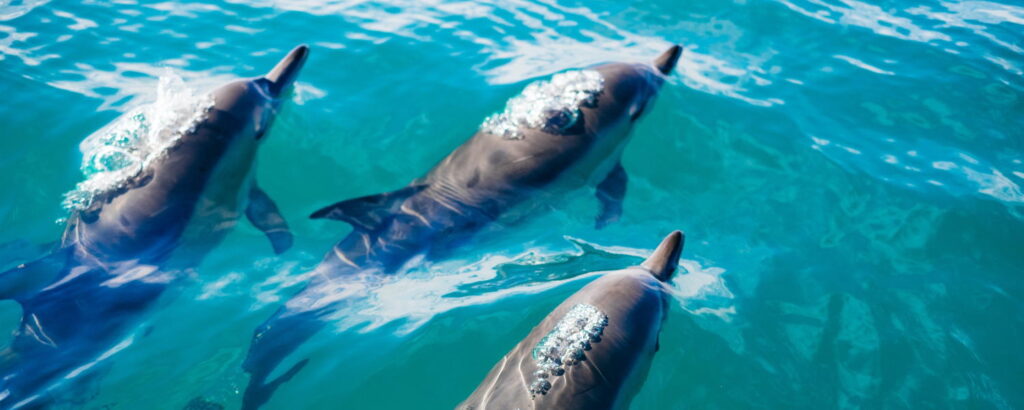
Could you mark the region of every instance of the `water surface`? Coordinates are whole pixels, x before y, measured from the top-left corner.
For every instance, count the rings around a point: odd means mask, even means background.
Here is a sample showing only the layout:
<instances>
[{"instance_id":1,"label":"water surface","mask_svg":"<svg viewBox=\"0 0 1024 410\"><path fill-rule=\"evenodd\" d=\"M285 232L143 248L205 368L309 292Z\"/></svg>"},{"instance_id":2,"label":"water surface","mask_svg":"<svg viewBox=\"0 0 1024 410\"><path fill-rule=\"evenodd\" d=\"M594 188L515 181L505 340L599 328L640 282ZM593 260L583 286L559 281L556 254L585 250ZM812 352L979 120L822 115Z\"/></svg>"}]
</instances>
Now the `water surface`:
<instances>
[{"instance_id":1,"label":"water surface","mask_svg":"<svg viewBox=\"0 0 1024 410\"><path fill-rule=\"evenodd\" d=\"M472 391L490 367L559 302L594 277L585 272L633 265L672 229L685 229L688 239L671 309L649 377L633 404L633 408L1014 408L1024 406L1024 287L1020 277L1024 259L1024 7L1011 1L833 0L646 1L356 2L295 0L182 2L12 0L0 2L0 119L5 124L0 144L0 252L7 267L33 257L61 234L64 195L82 181L80 142L118 117L158 98L159 79L179 77L189 90L203 90L232 77L260 75L296 43L314 48L290 104L275 124L259 157L259 183L277 201L298 239L292 251L275 258L261 233L243 221L180 290L95 369L104 376L79 389L74 405L90 409L181 408L197 397L236 409L247 377L239 370L253 330L303 284L303 275L349 228L342 223L304 218L315 209L340 200L399 188L429 169L532 80L568 69L611 60L648 60L675 42L687 48L679 67L637 128L622 161L631 179L622 220L600 231L593 228L597 205L590 192L577 192L550 212L483 237L443 261L423 265L378 287L291 358L311 357L311 364L278 392L268 408L451 408ZM0 327L13 330L21 314L15 302L0 302Z\"/></svg>"}]
</instances>

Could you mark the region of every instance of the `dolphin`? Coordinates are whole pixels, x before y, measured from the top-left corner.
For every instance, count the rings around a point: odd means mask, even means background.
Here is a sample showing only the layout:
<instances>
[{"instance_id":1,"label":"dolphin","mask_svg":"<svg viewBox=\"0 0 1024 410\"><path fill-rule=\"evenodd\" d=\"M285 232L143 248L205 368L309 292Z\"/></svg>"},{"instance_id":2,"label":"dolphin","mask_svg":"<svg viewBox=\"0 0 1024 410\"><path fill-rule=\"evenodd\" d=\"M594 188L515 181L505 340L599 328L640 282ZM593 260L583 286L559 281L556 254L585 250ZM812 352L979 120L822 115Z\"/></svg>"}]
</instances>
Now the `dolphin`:
<instances>
[{"instance_id":1,"label":"dolphin","mask_svg":"<svg viewBox=\"0 0 1024 410\"><path fill-rule=\"evenodd\" d=\"M646 377L653 357L658 348L659 333L668 311L666 285L676 269L684 241L683 233L676 231L666 237L654 252L641 265L605 274L568 298L558 306L499 362L493 367L476 390L456 408L463 410L508 409L601 409L626 408Z\"/></svg>"},{"instance_id":2,"label":"dolphin","mask_svg":"<svg viewBox=\"0 0 1024 410\"><path fill-rule=\"evenodd\" d=\"M620 217L628 178L619 161L632 127L650 105L680 57L683 48L675 44L650 63L612 63L555 74L551 79L530 84L521 94L509 100L504 110L486 119L478 131L421 178L396 191L342 201L316 211L310 217L347 221L354 230L332 248L316 268L309 284L256 330L243 369L250 373L250 382L243 399L243 408L258 408L281 383L291 378L306 362L302 361L272 381L268 378L284 358L323 326L324 318L337 310L337 281L352 280L355 274L369 272L393 273L418 254L438 258L493 222L525 217L541 203L555 203L560 195L589 186L595 187L601 210L596 223L600 228Z\"/></svg>"},{"instance_id":3,"label":"dolphin","mask_svg":"<svg viewBox=\"0 0 1024 410\"><path fill-rule=\"evenodd\" d=\"M193 267L228 234L244 211L250 222L265 233L277 254L291 247L293 238L275 203L259 188L254 176L255 155L309 53L307 46L296 47L264 76L230 82L212 91L213 104L191 128L178 131L177 138L166 150L117 187L97 194L84 209L76 210L69 216L61 242L52 253L38 260L18 266L0 274L0 298L17 300L24 311L20 326L0 362L0 408L21 407L42 398L58 378L72 378L127 337L129 329L183 271Z\"/></svg>"},{"instance_id":4,"label":"dolphin","mask_svg":"<svg viewBox=\"0 0 1024 410\"><path fill-rule=\"evenodd\" d=\"M551 203L564 193L592 185L602 208L595 224L600 228L620 218L628 177L619 161L633 124L651 103L667 75L671 73L682 51L681 47L673 46L649 64L614 63L556 74L552 79L528 85L522 94L510 100L504 111L488 118L477 133L446 157L425 175L399 190L342 201L316 211L310 217L346 221L354 227L354 232L337 244L325 263L362 270L372 268L393 272L412 257L420 253L435 254L444 252L490 223L510 213L520 217L538 204Z\"/></svg>"}]
</instances>

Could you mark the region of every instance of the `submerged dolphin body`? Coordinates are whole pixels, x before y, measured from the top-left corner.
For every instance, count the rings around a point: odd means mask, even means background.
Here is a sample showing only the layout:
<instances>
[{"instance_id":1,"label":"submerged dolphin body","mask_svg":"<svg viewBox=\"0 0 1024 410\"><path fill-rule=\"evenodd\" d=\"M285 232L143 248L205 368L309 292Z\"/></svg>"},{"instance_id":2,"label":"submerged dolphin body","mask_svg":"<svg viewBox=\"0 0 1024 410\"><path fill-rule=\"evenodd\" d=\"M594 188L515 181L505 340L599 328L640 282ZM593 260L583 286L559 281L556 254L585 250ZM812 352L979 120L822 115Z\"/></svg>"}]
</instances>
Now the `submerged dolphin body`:
<instances>
[{"instance_id":1,"label":"submerged dolphin body","mask_svg":"<svg viewBox=\"0 0 1024 410\"><path fill-rule=\"evenodd\" d=\"M86 208L72 212L59 247L51 255L0 274L0 298L17 300L24 313L19 329L0 362L0 408L16 407L36 402L59 377L72 378L123 338L141 314L157 300L182 269L192 268L228 233L242 213L267 235L278 254L291 246L292 237L274 202L256 185L253 170L257 150L309 53L307 46L296 47L265 76L228 83L212 91L213 104L191 128L182 131L166 151L117 188L97 194Z\"/></svg>"},{"instance_id":2,"label":"submerged dolphin body","mask_svg":"<svg viewBox=\"0 0 1024 410\"><path fill-rule=\"evenodd\" d=\"M592 282L560 304L491 370L476 390L457 409L464 410L504 409L597 409L628 408L630 401L646 377L654 354L658 348L658 337L669 306L665 282L670 280L676 268L683 245L683 235L678 230L667 236L650 257L639 266L611 272Z\"/></svg>"},{"instance_id":3,"label":"submerged dolphin body","mask_svg":"<svg viewBox=\"0 0 1024 410\"><path fill-rule=\"evenodd\" d=\"M291 378L306 362L302 361L272 381L269 377L283 359L322 327L325 316L337 310L336 294L338 282L355 273L373 271L392 273L416 255L437 256L506 214L525 214L534 205L556 200L559 195L585 186L595 186L602 210L596 224L600 227L619 218L628 178L619 160L633 124L651 103L683 52L680 46L673 46L649 64L613 63L557 74L548 81L536 82L508 102L506 110L487 119L475 135L436 165L427 175L396 191L339 202L313 213L312 218L327 218L349 222L355 229L329 252L315 270L312 282L256 330L243 368L252 375L243 400L245 409L261 406L281 383Z\"/></svg>"}]
</instances>

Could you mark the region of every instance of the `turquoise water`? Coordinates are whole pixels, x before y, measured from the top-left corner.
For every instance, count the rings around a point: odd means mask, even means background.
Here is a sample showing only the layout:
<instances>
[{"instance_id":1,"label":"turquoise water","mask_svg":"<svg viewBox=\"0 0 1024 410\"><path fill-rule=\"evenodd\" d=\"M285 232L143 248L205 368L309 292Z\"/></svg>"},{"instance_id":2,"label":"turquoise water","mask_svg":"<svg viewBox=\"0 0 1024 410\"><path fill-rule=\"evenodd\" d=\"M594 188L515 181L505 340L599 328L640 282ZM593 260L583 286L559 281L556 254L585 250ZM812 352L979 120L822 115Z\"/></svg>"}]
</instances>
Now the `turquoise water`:
<instances>
[{"instance_id":1,"label":"turquoise water","mask_svg":"<svg viewBox=\"0 0 1024 410\"><path fill-rule=\"evenodd\" d=\"M0 254L5 268L40 255L40 245L60 238L64 196L82 180L80 142L124 113L156 100L159 78L181 77L186 88L202 90L232 77L260 75L294 45L307 42L313 49L296 89L259 155L260 185L275 198L297 237L295 248L276 258L260 232L245 222L99 366L89 384L76 387L71 406L93 409L182 408L196 397L237 409L247 377L240 369L253 330L302 285L305 272L350 228L341 223L306 219L310 212L342 199L396 189L424 173L532 80L563 70L611 60L648 60L675 41L687 50L656 104L638 124L622 161L631 178L622 220L598 232L592 225L597 206L590 192L578 192L546 213L480 238L445 260L428 263L383 284L298 351L290 362L309 356L311 364L279 390L267 408L451 408L473 390L489 368L559 302L593 278L584 272L633 265L673 228L688 232L683 267L650 376L633 403L633 408L1015 408L1024 406L1024 361L1017 350L1024 340L1024 162L1024 7L1010 2L946 1L769 0L624 2L376 3L295 0L209 3L0 1L0 119L5 124L0 144ZM15 329L21 314L15 302L0 302L0 329Z\"/></svg>"}]
</instances>

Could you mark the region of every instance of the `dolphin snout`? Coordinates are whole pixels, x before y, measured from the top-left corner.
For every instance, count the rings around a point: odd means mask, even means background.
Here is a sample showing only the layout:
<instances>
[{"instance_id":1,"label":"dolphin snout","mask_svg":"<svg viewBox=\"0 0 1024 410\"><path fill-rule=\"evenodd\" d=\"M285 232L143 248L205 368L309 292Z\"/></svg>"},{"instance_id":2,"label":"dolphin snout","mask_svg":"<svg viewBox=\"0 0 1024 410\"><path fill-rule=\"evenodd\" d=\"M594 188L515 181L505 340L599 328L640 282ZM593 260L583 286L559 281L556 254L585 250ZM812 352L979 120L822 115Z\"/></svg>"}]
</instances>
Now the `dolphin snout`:
<instances>
[{"instance_id":1,"label":"dolphin snout","mask_svg":"<svg viewBox=\"0 0 1024 410\"><path fill-rule=\"evenodd\" d=\"M305 45L299 45L289 52L265 77L270 83L268 90L274 98L278 97L295 81L309 54L309 48Z\"/></svg>"},{"instance_id":2,"label":"dolphin snout","mask_svg":"<svg viewBox=\"0 0 1024 410\"><path fill-rule=\"evenodd\" d=\"M661 74L666 75L670 74L676 65L678 60L681 55L683 50L681 46L677 45L674 45L654 60L653 64Z\"/></svg>"}]
</instances>

